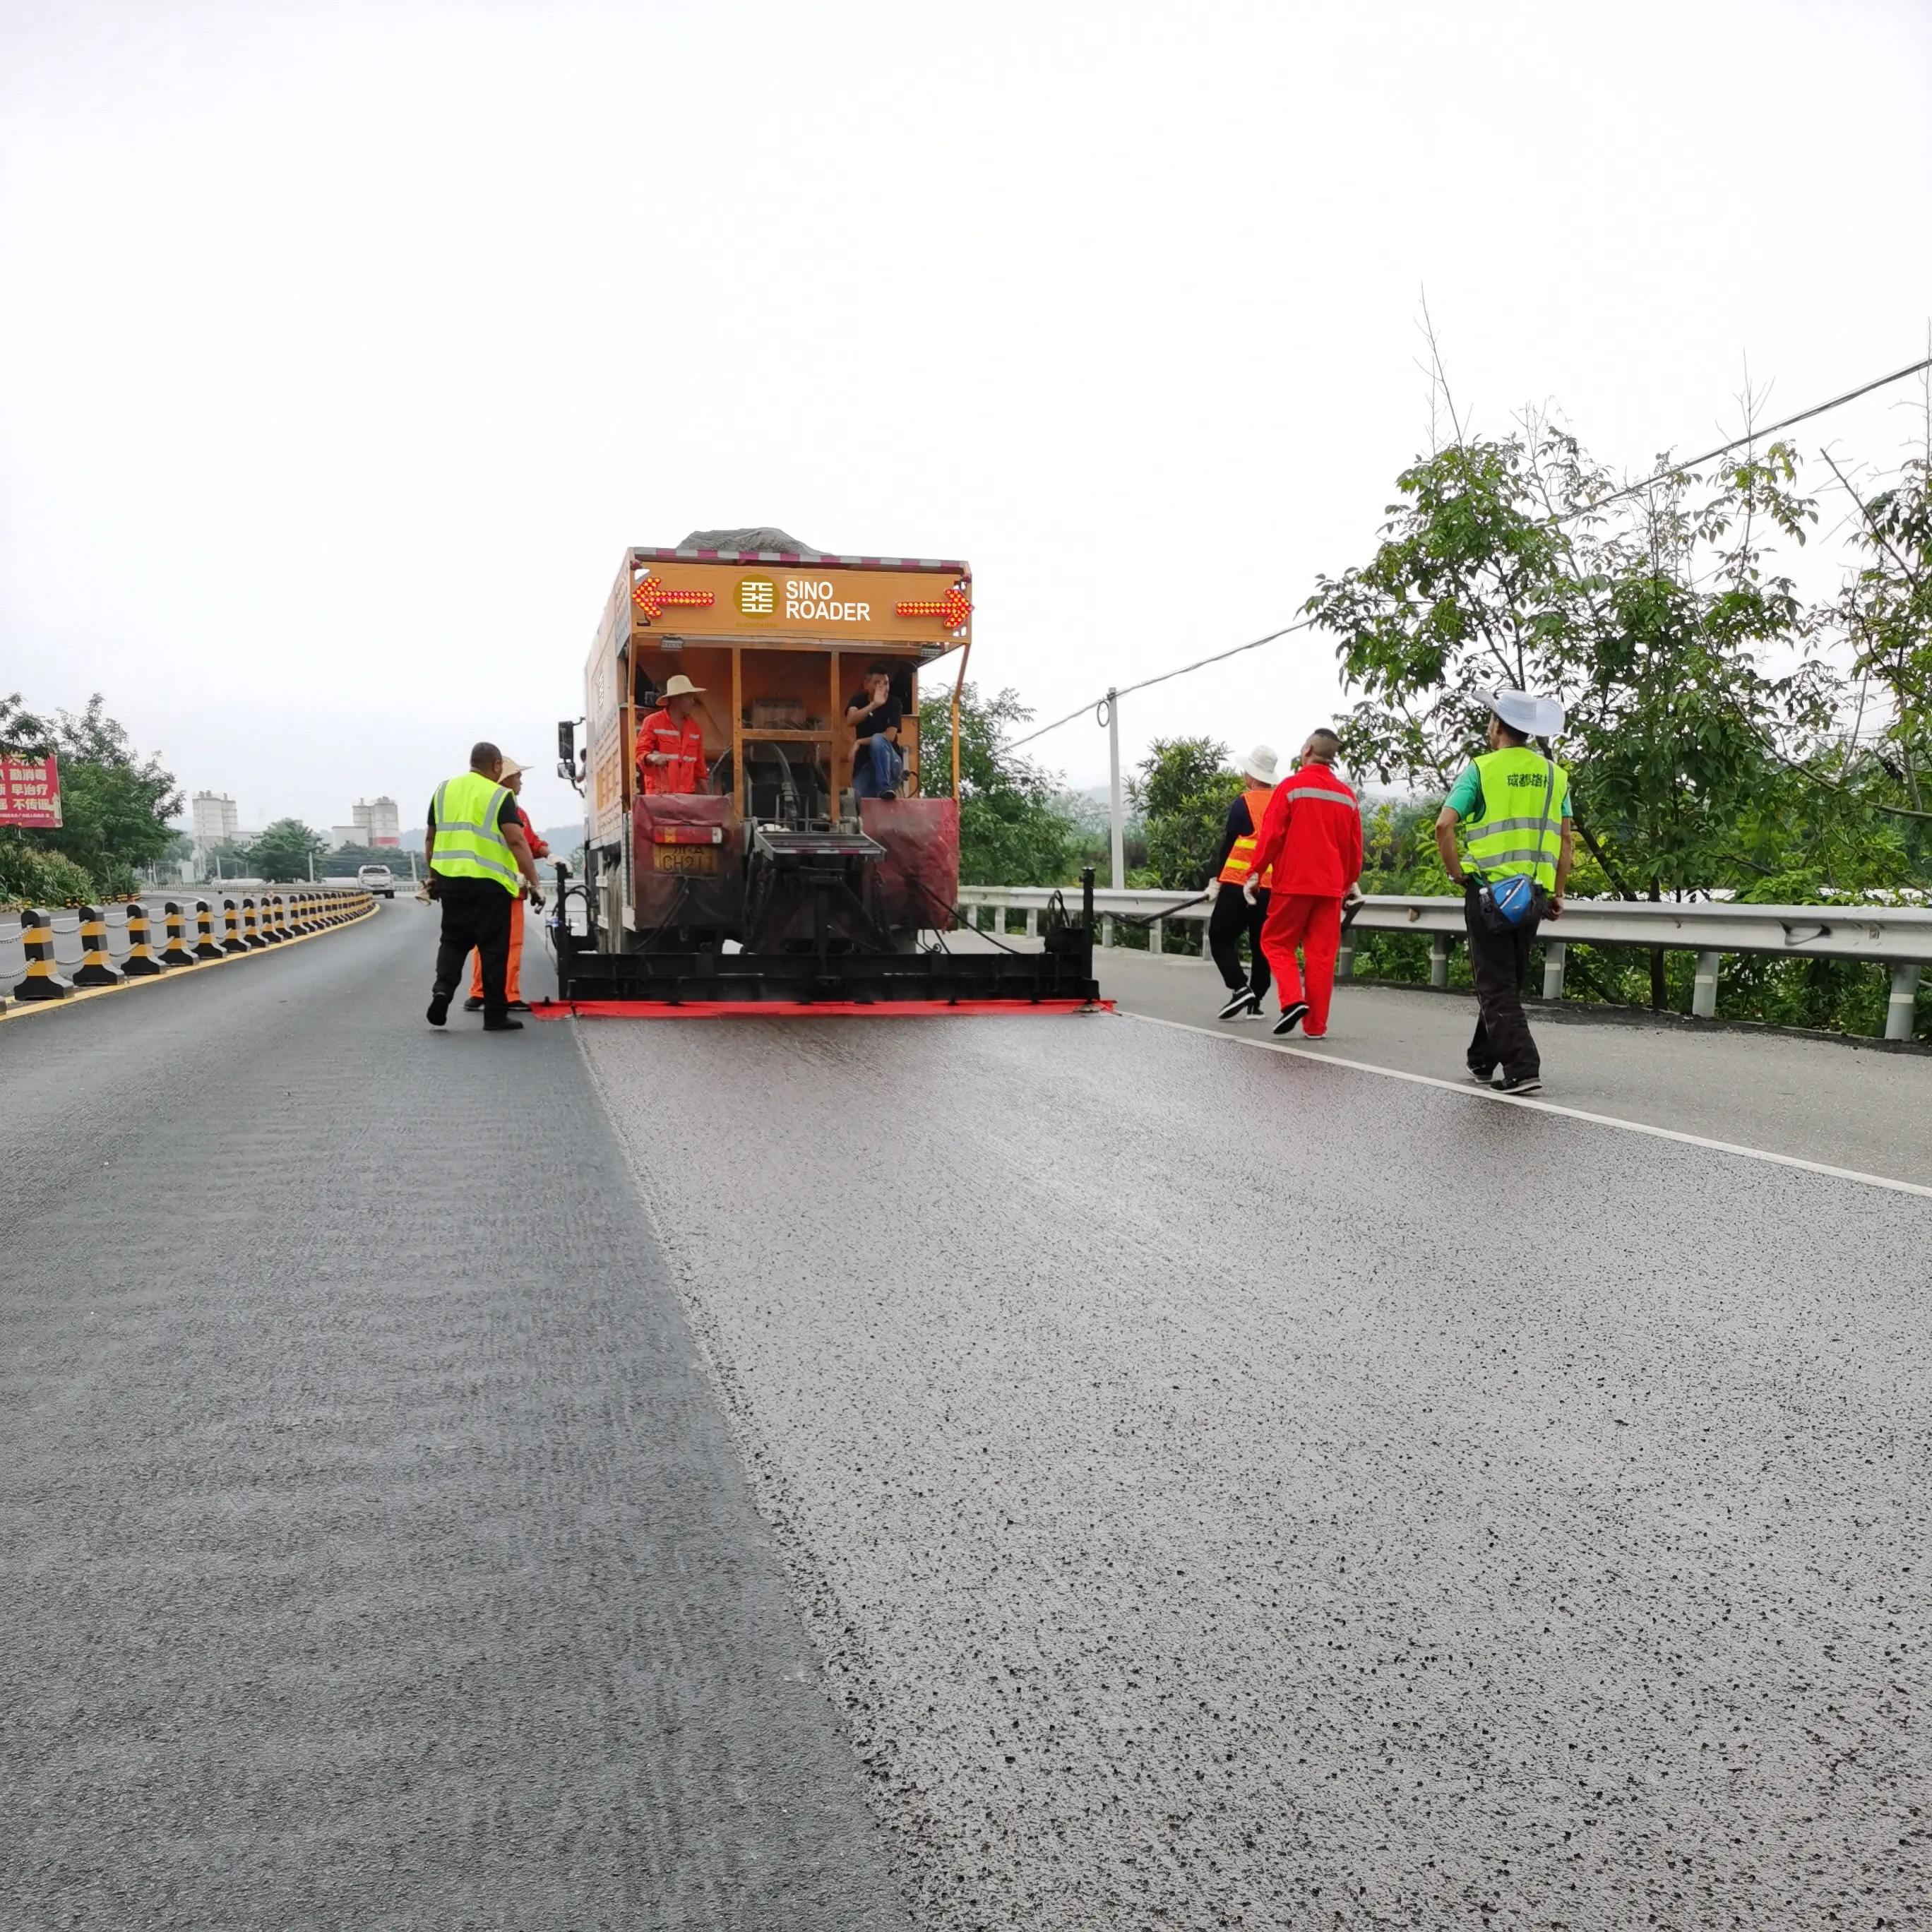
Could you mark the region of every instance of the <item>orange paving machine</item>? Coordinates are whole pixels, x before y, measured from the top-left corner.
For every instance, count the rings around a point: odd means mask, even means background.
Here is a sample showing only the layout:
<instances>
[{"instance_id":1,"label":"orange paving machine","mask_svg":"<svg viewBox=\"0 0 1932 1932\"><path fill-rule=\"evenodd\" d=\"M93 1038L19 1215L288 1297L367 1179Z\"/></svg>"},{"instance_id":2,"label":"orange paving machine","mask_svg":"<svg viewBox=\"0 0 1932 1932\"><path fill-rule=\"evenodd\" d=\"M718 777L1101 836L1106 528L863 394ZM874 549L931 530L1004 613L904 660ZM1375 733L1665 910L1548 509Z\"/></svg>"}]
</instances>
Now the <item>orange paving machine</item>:
<instances>
[{"instance_id":1,"label":"orange paving machine","mask_svg":"<svg viewBox=\"0 0 1932 1932\"><path fill-rule=\"evenodd\" d=\"M1057 902L1045 914L1040 950L954 941L959 851L958 679L954 678L950 734L927 743L920 728L920 677L926 667L957 650L962 673L971 640L971 573L962 562L821 554L774 529L696 532L674 548L632 548L622 559L586 667L584 718L560 725L560 769L586 796L586 842L580 878L560 868L552 928L562 1005L669 1011L967 1008L1086 1005L1095 1000L1090 872L1073 912ZM896 783L881 788L854 712L883 679L898 734ZM638 763L639 726L688 688L677 705L687 755L673 779Z\"/></svg>"}]
</instances>

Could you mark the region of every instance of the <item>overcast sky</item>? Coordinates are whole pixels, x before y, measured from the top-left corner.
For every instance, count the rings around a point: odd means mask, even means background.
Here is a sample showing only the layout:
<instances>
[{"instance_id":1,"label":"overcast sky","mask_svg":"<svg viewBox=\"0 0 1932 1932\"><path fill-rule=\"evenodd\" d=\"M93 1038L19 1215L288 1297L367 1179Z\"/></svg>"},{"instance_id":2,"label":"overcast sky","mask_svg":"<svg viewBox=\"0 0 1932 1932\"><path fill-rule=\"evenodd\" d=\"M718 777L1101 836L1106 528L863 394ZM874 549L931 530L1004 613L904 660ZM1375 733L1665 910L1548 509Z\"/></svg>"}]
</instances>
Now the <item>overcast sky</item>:
<instances>
[{"instance_id":1,"label":"overcast sky","mask_svg":"<svg viewBox=\"0 0 1932 1932\"><path fill-rule=\"evenodd\" d=\"M1044 721L1099 692L1288 622L1316 575L1362 560L1399 471L1429 434L1417 319L1424 290L1463 410L1492 430L1526 401L1555 401L1599 456L1635 470L1731 431L1746 362L1777 412L1802 406L1922 354L1932 308L1932 5L1922 0L1671 4L973 5L602 5L561 0L290 5L0 0L0 692L76 707L94 690L187 788L232 792L248 825L290 812L326 826L361 795L395 795L407 825L480 734L548 772L556 719L580 712L583 659L623 545L674 542L693 527L770 522L827 550L968 557L976 574L975 681L1015 686ZM1328 646L1293 639L1123 704L1127 746L1182 730L1286 746L1340 703ZM1850 408L1814 432L1868 462L1897 459L1903 391ZM1082 721L1038 747L1079 784L1105 778L1105 736ZM568 788L546 776L527 794L539 824L578 815Z\"/></svg>"}]
</instances>

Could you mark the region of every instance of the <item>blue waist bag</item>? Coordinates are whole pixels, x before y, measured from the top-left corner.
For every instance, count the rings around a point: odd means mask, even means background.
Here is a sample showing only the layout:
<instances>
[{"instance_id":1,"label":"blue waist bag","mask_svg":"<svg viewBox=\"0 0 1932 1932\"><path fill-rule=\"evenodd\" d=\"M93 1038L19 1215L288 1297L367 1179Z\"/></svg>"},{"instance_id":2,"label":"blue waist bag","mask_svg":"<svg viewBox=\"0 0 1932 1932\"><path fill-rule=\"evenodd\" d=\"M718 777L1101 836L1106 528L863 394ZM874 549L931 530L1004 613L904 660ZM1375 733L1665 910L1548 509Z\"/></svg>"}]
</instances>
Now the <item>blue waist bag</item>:
<instances>
[{"instance_id":1,"label":"blue waist bag","mask_svg":"<svg viewBox=\"0 0 1932 1932\"><path fill-rule=\"evenodd\" d=\"M1486 928L1496 932L1512 929L1533 916L1540 918L1547 911L1547 896L1529 874L1512 874L1482 885L1478 896L1481 916Z\"/></svg>"}]
</instances>

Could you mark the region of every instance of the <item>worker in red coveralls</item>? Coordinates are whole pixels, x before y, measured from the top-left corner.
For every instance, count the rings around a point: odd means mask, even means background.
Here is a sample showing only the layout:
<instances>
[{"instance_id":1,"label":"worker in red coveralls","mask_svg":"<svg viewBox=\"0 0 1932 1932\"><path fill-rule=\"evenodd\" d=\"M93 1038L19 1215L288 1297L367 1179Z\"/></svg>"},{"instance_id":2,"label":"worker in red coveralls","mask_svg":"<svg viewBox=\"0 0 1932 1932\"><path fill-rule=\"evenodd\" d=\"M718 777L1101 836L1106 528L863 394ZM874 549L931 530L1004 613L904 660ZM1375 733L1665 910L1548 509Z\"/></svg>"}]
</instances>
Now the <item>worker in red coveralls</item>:
<instances>
[{"instance_id":1,"label":"worker in red coveralls","mask_svg":"<svg viewBox=\"0 0 1932 1932\"><path fill-rule=\"evenodd\" d=\"M707 788L707 769L702 730L694 716L703 690L681 673L670 676L663 689L662 707L646 717L638 728L634 754L641 790L650 794L682 795L704 793Z\"/></svg>"},{"instance_id":2,"label":"worker in red coveralls","mask_svg":"<svg viewBox=\"0 0 1932 1932\"><path fill-rule=\"evenodd\" d=\"M511 908L510 940L506 977L507 1011L525 1013L531 1010L520 994L520 968L524 933L524 897L519 894ZM505 757L497 781L512 794L516 816L523 826L534 860L548 857L550 849L538 834L519 801L524 768L515 760ZM467 1012L482 1011L484 1005L480 950L472 972L472 983L464 1009Z\"/></svg>"},{"instance_id":3,"label":"worker in red coveralls","mask_svg":"<svg viewBox=\"0 0 1932 1932\"><path fill-rule=\"evenodd\" d=\"M1279 990L1282 1010L1272 1031L1285 1036L1303 1022L1305 1037L1318 1039L1326 1034L1344 898L1354 896L1364 858L1360 806L1354 793L1332 770L1340 741L1325 728L1313 733L1303 750L1301 768L1278 784L1266 810L1244 892L1252 903L1257 880L1273 867L1272 898L1261 939ZM1306 976L1297 970L1297 947L1303 954Z\"/></svg>"}]
</instances>

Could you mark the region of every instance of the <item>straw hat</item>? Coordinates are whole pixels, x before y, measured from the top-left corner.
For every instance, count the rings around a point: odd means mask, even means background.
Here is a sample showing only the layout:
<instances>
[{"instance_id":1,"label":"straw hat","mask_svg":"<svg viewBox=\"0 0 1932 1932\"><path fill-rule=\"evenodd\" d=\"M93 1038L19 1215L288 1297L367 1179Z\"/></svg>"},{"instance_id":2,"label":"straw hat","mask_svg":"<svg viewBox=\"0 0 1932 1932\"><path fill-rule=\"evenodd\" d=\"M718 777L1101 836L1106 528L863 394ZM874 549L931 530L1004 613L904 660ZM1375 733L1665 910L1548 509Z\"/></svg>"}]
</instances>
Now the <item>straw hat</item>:
<instances>
[{"instance_id":1,"label":"straw hat","mask_svg":"<svg viewBox=\"0 0 1932 1932\"><path fill-rule=\"evenodd\" d=\"M660 694L662 698L666 700L680 695L702 695L704 688L696 686L686 675L680 673L674 675L668 679Z\"/></svg>"},{"instance_id":2,"label":"straw hat","mask_svg":"<svg viewBox=\"0 0 1932 1932\"><path fill-rule=\"evenodd\" d=\"M1272 786L1277 782L1277 754L1273 747L1263 744L1255 746L1244 758L1238 760L1238 769L1262 784Z\"/></svg>"},{"instance_id":3,"label":"straw hat","mask_svg":"<svg viewBox=\"0 0 1932 1932\"><path fill-rule=\"evenodd\" d=\"M502 757L498 776L498 782L501 782L522 773L525 769L520 762L506 754Z\"/></svg>"}]
</instances>

